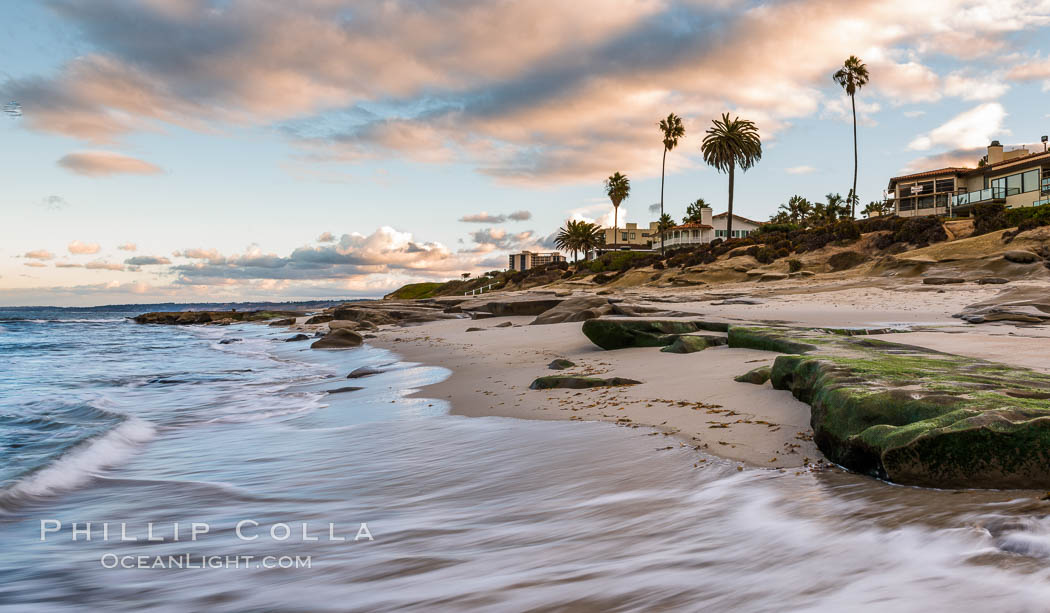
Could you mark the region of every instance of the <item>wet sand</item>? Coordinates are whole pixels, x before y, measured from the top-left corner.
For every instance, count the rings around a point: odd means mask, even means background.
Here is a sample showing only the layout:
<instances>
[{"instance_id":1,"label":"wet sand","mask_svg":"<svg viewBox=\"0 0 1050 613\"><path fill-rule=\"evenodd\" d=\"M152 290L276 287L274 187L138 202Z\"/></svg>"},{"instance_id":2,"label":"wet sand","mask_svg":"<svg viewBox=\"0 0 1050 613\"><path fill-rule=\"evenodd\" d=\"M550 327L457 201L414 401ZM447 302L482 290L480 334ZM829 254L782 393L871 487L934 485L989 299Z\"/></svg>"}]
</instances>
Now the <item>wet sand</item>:
<instances>
[{"instance_id":1,"label":"wet sand","mask_svg":"<svg viewBox=\"0 0 1050 613\"><path fill-rule=\"evenodd\" d=\"M603 420L634 428L651 437L656 451L686 445L751 466L792 469L824 461L812 441L809 406L793 398L790 392L733 381L733 377L759 366L771 364L777 354L754 350L718 347L691 354L664 353L653 347L603 351L583 336L580 323L528 326L534 317L501 317L482 320L444 320L413 327L383 329L369 343L396 351L407 360L443 366L453 372L448 379L420 390L414 395L450 400L453 414L558 420ZM942 290L911 283L864 285L853 283L810 284L800 291L798 287L767 288L753 283L722 287L718 292L694 293L696 301L678 302L690 294L667 290L675 304L653 303L666 308L694 312L714 320L738 322L778 321L802 325L850 327L908 325L921 331L886 335L885 339L953 353L1050 371L1050 355L1045 351L1047 330L1003 324L974 326L951 317L966 305L994 296L1000 289L972 285ZM529 390L535 378L557 372L546 367L555 358L571 359L578 366L562 372L627 377L644 382L640 385L586 390ZM762 303L716 305L711 294L758 296ZM495 327L509 321L512 327ZM484 330L467 332L473 326Z\"/></svg>"}]
</instances>

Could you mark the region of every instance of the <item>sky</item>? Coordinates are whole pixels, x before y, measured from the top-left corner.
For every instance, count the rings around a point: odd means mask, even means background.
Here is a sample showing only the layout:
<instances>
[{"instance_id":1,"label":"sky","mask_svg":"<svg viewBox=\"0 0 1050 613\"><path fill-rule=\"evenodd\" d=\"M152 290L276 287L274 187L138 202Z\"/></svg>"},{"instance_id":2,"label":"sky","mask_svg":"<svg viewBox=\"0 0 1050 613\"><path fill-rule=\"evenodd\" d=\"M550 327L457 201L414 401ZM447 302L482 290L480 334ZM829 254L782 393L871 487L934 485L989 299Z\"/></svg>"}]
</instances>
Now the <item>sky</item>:
<instances>
[{"instance_id":1,"label":"sky","mask_svg":"<svg viewBox=\"0 0 1050 613\"><path fill-rule=\"evenodd\" d=\"M763 221L795 193L814 200L849 191L854 167L850 101L831 76L851 53L865 61L872 78L857 95L860 200L879 200L891 176L951 165L974 166L990 140L1034 148L1050 129L1050 1L806 0L767 2L716 0L433 1L245 0L9 0L0 23L0 102L17 102L22 116L0 115L0 305L56 305L373 297L409 282L441 280L506 268L508 252L551 249L552 234L569 218L611 224L612 210L601 183L615 171L631 177L632 196L620 206L620 223L653 221L660 198L662 139L656 123L673 111L684 119L687 136L668 154L664 206L677 219L697 197L724 212L728 177L704 165L698 149L705 129L724 112L756 122L764 145L761 162L736 178L735 213Z\"/></svg>"}]
</instances>

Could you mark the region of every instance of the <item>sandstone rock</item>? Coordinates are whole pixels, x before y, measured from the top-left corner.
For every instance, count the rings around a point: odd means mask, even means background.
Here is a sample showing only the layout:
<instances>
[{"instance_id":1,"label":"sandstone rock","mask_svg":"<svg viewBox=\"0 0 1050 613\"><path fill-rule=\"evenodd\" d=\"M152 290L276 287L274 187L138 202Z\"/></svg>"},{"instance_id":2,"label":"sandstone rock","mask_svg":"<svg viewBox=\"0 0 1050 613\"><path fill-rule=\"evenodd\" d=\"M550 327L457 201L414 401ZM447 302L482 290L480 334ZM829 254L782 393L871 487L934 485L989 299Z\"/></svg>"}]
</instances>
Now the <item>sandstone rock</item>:
<instances>
[{"instance_id":1,"label":"sandstone rock","mask_svg":"<svg viewBox=\"0 0 1050 613\"><path fill-rule=\"evenodd\" d=\"M305 334L300 333L288 338L284 339L286 343L287 342L298 342L300 341L309 340L310 337Z\"/></svg>"},{"instance_id":2,"label":"sandstone rock","mask_svg":"<svg viewBox=\"0 0 1050 613\"><path fill-rule=\"evenodd\" d=\"M839 271L852 268L867 261L868 257L859 252L850 250L837 253L829 257L828 264L832 271Z\"/></svg>"},{"instance_id":3,"label":"sandstone rock","mask_svg":"<svg viewBox=\"0 0 1050 613\"><path fill-rule=\"evenodd\" d=\"M713 346L727 345L727 338L719 336L697 335L680 335L671 344L661 348L662 352L686 354L700 351Z\"/></svg>"},{"instance_id":4,"label":"sandstone rock","mask_svg":"<svg viewBox=\"0 0 1050 613\"><path fill-rule=\"evenodd\" d=\"M290 326L295 325L297 319L293 318L283 318L272 321L268 325L271 327L279 327Z\"/></svg>"},{"instance_id":5,"label":"sandstone rock","mask_svg":"<svg viewBox=\"0 0 1050 613\"><path fill-rule=\"evenodd\" d=\"M717 302L711 303L714 305L753 305L764 304L763 300L755 298L739 297L741 298L730 298Z\"/></svg>"},{"instance_id":6,"label":"sandstone rock","mask_svg":"<svg viewBox=\"0 0 1050 613\"><path fill-rule=\"evenodd\" d=\"M751 370L744 374L734 378L734 381L759 385L766 383L770 379L771 371L771 366L763 366Z\"/></svg>"},{"instance_id":7,"label":"sandstone rock","mask_svg":"<svg viewBox=\"0 0 1050 613\"><path fill-rule=\"evenodd\" d=\"M548 366L549 369L558 370L562 370L574 367L576 364L571 361L566 359L558 358L549 363Z\"/></svg>"},{"instance_id":8,"label":"sandstone rock","mask_svg":"<svg viewBox=\"0 0 1050 613\"><path fill-rule=\"evenodd\" d=\"M599 308L608 307L607 311L611 311L608 299L600 296L580 296L566 299L559 304L538 315L530 325L542 325L558 323L582 321L600 316Z\"/></svg>"},{"instance_id":9,"label":"sandstone rock","mask_svg":"<svg viewBox=\"0 0 1050 613\"><path fill-rule=\"evenodd\" d=\"M145 313L132 318L136 323L147 324L184 325L205 324L215 322L230 322L270 320L279 317L293 317L299 314L295 312L259 310L261 311L195 311L155 312Z\"/></svg>"},{"instance_id":10,"label":"sandstone rock","mask_svg":"<svg viewBox=\"0 0 1050 613\"><path fill-rule=\"evenodd\" d=\"M581 389L597 387L634 385L642 383L639 381L618 377L603 378L599 377L588 377L568 375L550 375L538 378L530 385L530 389L536 390L547 389Z\"/></svg>"},{"instance_id":11,"label":"sandstone rock","mask_svg":"<svg viewBox=\"0 0 1050 613\"><path fill-rule=\"evenodd\" d=\"M982 285L991 284L1004 284L1009 283L1009 279L996 277L985 277L977 280L977 283Z\"/></svg>"},{"instance_id":12,"label":"sandstone rock","mask_svg":"<svg viewBox=\"0 0 1050 613\"><path fill-rule=\"evenodd\" d=\"M1040 261L1041 259L1037 254L1024 250L1010 250L1003 253L1003 258L1013 263L1028 264Z\"/></svg>"},{"instance_id":13,"label":"sandstone rock","mask_svg":"<svg viewBox=\"0 0 1050 613\"><path fill-rule=\"evenodd\" d=\"M789 273L788 276L790 278L801 278L812 277L816 275L814 271L803 270Z\"/></svg>"},{"instance_id":14,"label":"sandstone rock","mask_svg":"<svg viewBox=\"0 0 1050 613\"><path fill-rule=\"evenodd\" d=\"M356 332L346 329L337 329L330 332L322 338L314 342L310 347L314 349L342 349L360 346L363 342L363 337Z\"/></svg>"},{"instance_id":15,"label":"sandstone rock","mask_svg":"<svg viewBox=\"0 0 1050 613\"><path fill-rule=\"evenodd\" d=\"M330 314L321 314L312 317L306 320L305 325L311 325L325 323L332 321L334 318L334 316Z\"/></svg>"},{"instance_id":16,"label":"sandstone rock","mask_svg":"<svg viewBox=\"0 0 1050 613\"><path fill-rule=\"evenodd\" d=\"M352 370L347 376L348 379L354 379L361 378L383 373L384 371L375 367L363 366Z\"/></svg>"},{"instance_id":17,"label":"sandstone rock","mask_svg":"<svg viewBox=\"0 0 1050 613\"><path fill-rule=\"evenodd\" d=\"M923 285L937 285L958 284L965 283L964 279L957 277L929 277L923 279Z\"/></svg>"},{"instance_id":18,"label":"sandstone rock","mask_svg":"<svg viewBox=\"0 0 1050 613\"><path fill-rule=\"evenodd\" d=\"M797 399L810 404L815 443L829 460L855 471L903 484L939 487L1050 488L1050 401L1044 398L1050 390L1050 376L1015 366L1009 366L871 338L784 327L747 328L732 326L729 332L730 347L765 348L795 355L776 356L769 379L775 389L790 390Z\"/></svg>"},{"instance_id":19,"label":"sandstone rock","mask_svg":"<svg viewBox=\"0 0 1050 613\"><path fill-rule=\"evenodd\" d=\"M508 321L507 322L503 322L492 327L497 328L503 328L512 327L513 323Z\"/></svg>"},{"instance_id":20,"label":"sandstone rock","mask_svg":"<svg viewBox=\"0 0 1050 613\"><path fill-rule=\"evenodd\" d=\"M678 336L703 330L712 331L726 331L729 325L715 323L692 321L646 320L616 319L592 319L583 323L583 332L592 342L606 350L634 347L656 347L670 345Z\"/></svg>"},{"instance_id":21,"label":"sandstone rock","mask_svg":"<svg viewBox=\"0 0 1050 613\"><path fill-rule=\"evenodd\" d=\"M472 327L468 327L465 331L467 332L471 332L484 331L485 329L486 328Z\"/></svg>"},{"instance_id":22,"label":"sandstone rock","mask_svg":"<svg viewBox=\"0 0 1050 613\"><path fill-rule=\"evenodd\" d=\"M758 281L762 282L777 281L783 280L788 278L788 275L786 273L774 272L769 272L762 274Z\"/></svg>"},{"instance_id":23,"label":"sandstone rock","mask_svg":"<svg viewBox=\"0 0 1050 613\"><path fill-rule=\"evenodd\" d=\"M536 316L559 305L566 299L557 297L552 294L526 294L517 296L509 296L498 299L483 297L462 303L458 305L465 311L479 311L489 313L495 316Z\"/></svg>"}]
</instances>

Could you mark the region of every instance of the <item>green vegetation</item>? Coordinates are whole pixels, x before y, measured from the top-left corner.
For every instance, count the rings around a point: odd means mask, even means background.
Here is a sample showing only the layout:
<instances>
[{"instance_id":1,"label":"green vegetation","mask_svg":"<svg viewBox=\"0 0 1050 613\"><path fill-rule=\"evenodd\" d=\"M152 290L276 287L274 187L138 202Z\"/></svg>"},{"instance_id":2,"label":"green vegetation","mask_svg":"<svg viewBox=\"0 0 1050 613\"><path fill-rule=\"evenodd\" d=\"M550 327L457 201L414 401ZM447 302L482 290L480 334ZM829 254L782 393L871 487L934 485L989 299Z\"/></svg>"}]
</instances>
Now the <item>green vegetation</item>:
<instances>
[{"instance_id":1,"label":"green vegetation","mask_svg":"<svg viewBox=\"0 0 1050 613\"><path fill-rule=\"evenodd\" d=\"M1004 240L1009 242L1019 233L1040 227L1050 225L1050 205L1042 205L1034 207L1025 207L1010 209L999 203L976 204L973 211L974 225L974 235L980 235L1008 228L1017 228L1014 232L1004 234Z\"/></svg>"},{"instance_id":2,"label":"green vegetation","mask_svg":"<svg viewBox=\"0 0 1050 613\"><path fill-rule=\"evenodd\" d=\"M618 231L618 208L622 202L629 197L631 188L629 179L624 175L617 171L605 181L605 191L613 205L614 209L614 228L613 244L617 245L619 240Z\"/></svg>"},{"instance_id":3,"label":"green vegetation","mask_svg":"<svg viewBox=\"0 0 1050 613\"><path fill-rule=\"evenodd\" d=\"M586 252L599 246L603 241L602 231L596 224L569 219L564 227L559 230L555 238L555 245L559 250L572 251L574 261L578 261L578 251Z\"/></svg>"},{"instance_id":4,"label":"green vegetation","mask_svg":"<svg viewBox=\"0 0 1050 613\"><path fill-rule=\"evenodd\" d=\"M385 298L394 299L412 299L429 298L437 295L435 292L446 284L437 282L422 282L416 283L408 284L385 296Z\"/></svg>"}]
</instances>

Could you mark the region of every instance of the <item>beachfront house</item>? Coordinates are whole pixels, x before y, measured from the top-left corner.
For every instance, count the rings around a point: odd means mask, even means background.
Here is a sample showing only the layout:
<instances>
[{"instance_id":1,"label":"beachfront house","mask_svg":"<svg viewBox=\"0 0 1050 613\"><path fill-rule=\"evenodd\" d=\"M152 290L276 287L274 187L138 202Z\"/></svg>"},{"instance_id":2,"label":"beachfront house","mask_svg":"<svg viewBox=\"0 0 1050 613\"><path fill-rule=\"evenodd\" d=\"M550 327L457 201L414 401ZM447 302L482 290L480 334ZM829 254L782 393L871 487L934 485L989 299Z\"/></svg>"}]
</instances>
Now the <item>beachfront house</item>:
<instances>
[{"instance_id":1,"label":"beachfront house","mask_svg":"<svg viewBox=\"0 0 1050 613\"><path fill-rule=\"evenodd\" d=\"M701 209L701 217L699 222L692 222L674 226L665 233L664 248L676 248L689 245L709 243L717 238L727 239L728 212L712 216L712 209L706 207ZM745 237L762 225L761 223L733 214L733 238ZM659 248L660 242L658 236L654 247Z\"/></svg>"},{"instance_id":2,"label":"beachfront house","mask_svg":"<svg viewBox=\"0 0 1050 613\"><path fill-rule=\"evenodd\" d=\"M650 222L648 228L639 228L637 223L631 222L622 225L615 230L610 227L601 229L605 247L608 248L614 245L619 249L651 249L656 238L658 222ZM617 238L616 231L619 235Z\"/></svg>"},{"instance_id":3,"label":"beachfront house","mask_svg":"<svg viewBox=\"0 0 1050 613\"><path fill-rule=\"evenodd\" d=\"M985 156L976 167L949 167L890 178L885 198L892 204L897 215L904 217L934 215L969 216L977 203L1002 203L1008 208L1035 206L1050 203L1050 152L1040 151L1034 153L1023 147L1005 150L999 141L992 141Z\"/></svg>"},{"instance_id":4,"label":"beachfront house","mask_svg":"<svg viewBox=\"0 0 1050 613\"><path fill-rule=\"evenodd\" d=\"M529 251L523 251L519 253L509 255L509 270L522 271L538 266L541 266L553 263L566 261L560 252L536 253Z\"/></svg>"}]
</instances>

